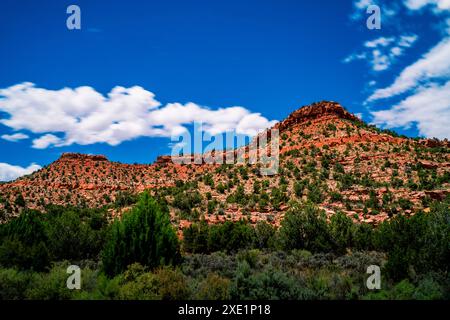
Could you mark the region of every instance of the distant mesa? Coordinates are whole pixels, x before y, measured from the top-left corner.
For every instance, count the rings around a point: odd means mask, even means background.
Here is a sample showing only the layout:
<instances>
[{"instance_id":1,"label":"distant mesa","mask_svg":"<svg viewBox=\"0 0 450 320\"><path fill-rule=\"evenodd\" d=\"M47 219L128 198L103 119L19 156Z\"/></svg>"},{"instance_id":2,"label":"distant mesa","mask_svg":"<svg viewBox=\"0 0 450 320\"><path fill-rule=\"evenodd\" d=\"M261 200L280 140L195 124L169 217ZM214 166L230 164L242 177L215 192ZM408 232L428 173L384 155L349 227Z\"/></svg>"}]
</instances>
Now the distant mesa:
<instances>
[{"instance_id":1,"label":"distant mesa","mask_svg":"<svg viewBox=\"0 0 450 320\"><path fill-rule=\"evenodd\" d=\"M64 161L65 160L81 160L102 161L108 161L107 157L103 155L93 155L89 154L73 153L63 153L60 158L60 160Z\"/></svg>"}]
</instances>

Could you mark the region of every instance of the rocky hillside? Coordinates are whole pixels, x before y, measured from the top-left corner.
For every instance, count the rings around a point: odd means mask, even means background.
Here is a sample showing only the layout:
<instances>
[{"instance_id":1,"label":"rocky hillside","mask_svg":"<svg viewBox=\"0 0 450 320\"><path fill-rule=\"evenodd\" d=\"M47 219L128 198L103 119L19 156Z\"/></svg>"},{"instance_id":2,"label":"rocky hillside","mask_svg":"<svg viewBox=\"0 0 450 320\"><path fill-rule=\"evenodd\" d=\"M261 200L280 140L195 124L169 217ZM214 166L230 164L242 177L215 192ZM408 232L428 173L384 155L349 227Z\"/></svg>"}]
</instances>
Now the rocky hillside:
<instances>
[{"instance_id":1,"label":"rocky hillside","mask_svg":"<svg viewBox=\"0 0 450 320\"><path fill-rule=\"evenodd\" d=\"M0 185L0 218L4 220L18 214L25 207L43 209L49 204L87 206L108 206L113 214L117 214L133 203L135 194L147 189L168 203L173 221L181 228L198 219L205 219L212 223L227 220L238 220L244 218L254 222L265 220L278 225L291 201L313 201L331 215L339 210L358 221L377 223L396 214L412 214L418 210L427 210L431 199L442 199L450 194L450 143L446 141L400 137L394 133L369 126L335 102L321 102L300 108L274 127L280 131L280 171L276 176L261 176L257 165L174 164L169 156L162 156L152 165L113 163L101 155L64 154L56 161L41 170L12 182Z\"/></svg>"}]
</instances>

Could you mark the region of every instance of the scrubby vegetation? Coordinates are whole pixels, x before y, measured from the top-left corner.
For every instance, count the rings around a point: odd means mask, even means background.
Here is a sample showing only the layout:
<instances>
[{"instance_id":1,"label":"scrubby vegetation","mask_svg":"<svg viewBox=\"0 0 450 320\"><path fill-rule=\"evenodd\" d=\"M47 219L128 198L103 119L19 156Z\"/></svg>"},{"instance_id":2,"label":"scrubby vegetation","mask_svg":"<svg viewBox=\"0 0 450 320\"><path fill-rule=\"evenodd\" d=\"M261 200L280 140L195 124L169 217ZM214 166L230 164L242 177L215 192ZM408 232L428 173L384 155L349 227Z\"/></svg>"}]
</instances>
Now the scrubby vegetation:
<instances>
[{"instance_id":1,"label":"scrubby vegetation","mask_svg":"<svg viewBox=\"0 0 450 320\"><path fill-rule=\"evenodd\" d=\"M170 220L166 204L144 192L135 205L119 219L111 223L106 209L90 209L71 207L47 206L45 214L26 208L18 218L0 226L0 299L450 299L450 199L430 203L430 212L419 212L409 218L399 214L375 227L357 223L342 213L337 213L328 220L323 212L311 201L292 203L279 229L262 220L253 226L245 220L212 225L200 220L184 229L182 240L178 239ZM80 265L82 272L82 290L67 290L66 285L66 268L73 264ZM368 290L365 284L367 277L366 270L369 265L379 265L382 269L382 290Z\"/></svg>"}]
</instances>

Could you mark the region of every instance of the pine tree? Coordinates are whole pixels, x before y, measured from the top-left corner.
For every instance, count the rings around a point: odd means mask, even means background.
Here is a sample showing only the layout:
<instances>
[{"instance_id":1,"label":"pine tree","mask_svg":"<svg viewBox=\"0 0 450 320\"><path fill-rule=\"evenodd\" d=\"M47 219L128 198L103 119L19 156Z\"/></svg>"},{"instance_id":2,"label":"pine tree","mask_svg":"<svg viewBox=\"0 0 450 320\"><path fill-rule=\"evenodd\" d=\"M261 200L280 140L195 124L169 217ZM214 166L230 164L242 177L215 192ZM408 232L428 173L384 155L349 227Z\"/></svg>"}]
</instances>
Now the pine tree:
<instances>
[{"instance_id":1,"label":"pine tree","mask_svg":"<svg viewBox=\"0 0 450 320\"><path fill-rule=\"evenodd\" d=\"M135 206L130 212L124 214L121 220L117 220L113 223L110 236L105 246L103 254L103 262L104 270L108 275L112 276L122 272L132 263L138 262L151 268L155 268L162 265L169 265L178 263L180 258L179 245L176 233L170 222L169 215L166 210L162 210L158 203L150 196L148 192L144 192Z\"/></svg>"}]
</instances>

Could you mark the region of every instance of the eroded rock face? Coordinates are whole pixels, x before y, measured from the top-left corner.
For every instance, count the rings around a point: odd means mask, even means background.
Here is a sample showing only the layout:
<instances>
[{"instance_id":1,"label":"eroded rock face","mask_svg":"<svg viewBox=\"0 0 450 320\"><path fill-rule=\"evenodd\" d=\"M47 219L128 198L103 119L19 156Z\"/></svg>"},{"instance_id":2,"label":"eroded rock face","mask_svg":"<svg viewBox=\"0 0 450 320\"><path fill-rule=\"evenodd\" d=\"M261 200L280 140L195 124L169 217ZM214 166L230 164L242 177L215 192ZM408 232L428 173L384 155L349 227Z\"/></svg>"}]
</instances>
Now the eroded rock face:
<instances>
[{"instance_id":1,"label":"eroded rock face","mask_svg":"<svg viewBox=\"0 0 450 320\"><path fill-rule=\"evenodd\" d=\"M155 162L156 165L165 166L172 162L171 156L158 156Z\"/></svg>"},{"instance_id":2,"label":"eroded rock face","mask_svg":"<svg viewBox=\"0 0 450 320\"><path fill-rule=\"evenodd\" d=\"M425 194L431 198L432 199L441 201L442 200L446 198L450 193L450 191L448 190L433 190L431 191L425 191Z\"/></svg>"},{"instance_id":3,"label":"eroded rock face","mask_svg":"<svg viewBox=\"0 0 450 320\"><path fill-rule=\"evenodd\" d=\"M109 161L106 156L102 155L93 155L77 153L63 153L60 158L59 160L61 161L70 160L77 160L81 161L83 160L102 161Z\"/></svg>"},{"instance_id":4,"label":"eroded rock face","mask_svg":"<svg viewBox=\"0 0 450 320\"><path fill-rule=\"evenodd\" d=\"M333 117L350 120L352 121L361 122L359 118L350 113L342 107L339 103L330 101L322 101L308 106L304 106L291 114L288 118L274 126L281 131L284 131L285 129L293 127L297 124L307 121L319 118L329 117Z\"/></svg>"},{"instance_id":5,"label":"eroded rock face","mask_svg":"<svg viewBox=\"0 0 450 320\"><path fill-rule=\"evenodd\" d=\"M450 146L450 142L448 139L440 140L435 138L433 139L420 139L419 142L420 143L425 146L430 148L443 147L449 148Z\"/></svg>"}]
</instances>

